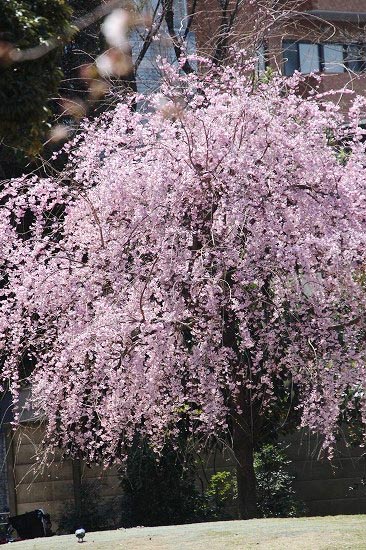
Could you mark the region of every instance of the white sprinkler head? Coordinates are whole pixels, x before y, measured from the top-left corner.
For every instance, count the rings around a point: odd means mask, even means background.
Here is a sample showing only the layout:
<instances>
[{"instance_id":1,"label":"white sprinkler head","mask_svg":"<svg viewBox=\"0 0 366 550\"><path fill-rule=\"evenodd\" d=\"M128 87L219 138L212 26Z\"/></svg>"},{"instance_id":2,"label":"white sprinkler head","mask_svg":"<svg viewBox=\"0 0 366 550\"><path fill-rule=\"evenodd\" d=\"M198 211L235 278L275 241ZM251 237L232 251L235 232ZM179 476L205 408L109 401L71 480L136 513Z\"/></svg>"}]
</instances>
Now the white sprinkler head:
<instances>
[{"instance_id":1,"label":"white sprinkler head","mask_svg":"<svg viewBox=\"0 0 366 550\"><path fill-rule=\"evenodd\" d=\"M78 542L83 542L83 539L85 535L85 530L82 528L80 528L75 531L75 534L78 540Z\"/></svg>"}]
</instances>

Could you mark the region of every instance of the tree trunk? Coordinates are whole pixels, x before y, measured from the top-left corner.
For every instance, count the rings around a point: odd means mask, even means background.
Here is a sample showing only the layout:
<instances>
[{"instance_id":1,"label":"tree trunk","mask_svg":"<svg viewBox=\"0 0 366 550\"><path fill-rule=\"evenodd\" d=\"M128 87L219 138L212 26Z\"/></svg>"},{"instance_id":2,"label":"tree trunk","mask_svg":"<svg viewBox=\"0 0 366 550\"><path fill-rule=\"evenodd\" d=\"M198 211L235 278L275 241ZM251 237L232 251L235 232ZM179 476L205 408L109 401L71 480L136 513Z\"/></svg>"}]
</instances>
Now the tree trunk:
<instances>
[{"instance_id":1,"label":"tree trunk","mask_svg":"<svg viewBox=\"0 0 366 550\"><path fill-rule=\"evenodd\" d=\"M253 443L251 435L246 432L245 428L242 427L239 422L235 418L233 429L233 448L235 453L237 478L238 494L238 509L239 519L249 519L257 517L256 481L254 469L254 460Z\"/></svg>"}]
</instances>

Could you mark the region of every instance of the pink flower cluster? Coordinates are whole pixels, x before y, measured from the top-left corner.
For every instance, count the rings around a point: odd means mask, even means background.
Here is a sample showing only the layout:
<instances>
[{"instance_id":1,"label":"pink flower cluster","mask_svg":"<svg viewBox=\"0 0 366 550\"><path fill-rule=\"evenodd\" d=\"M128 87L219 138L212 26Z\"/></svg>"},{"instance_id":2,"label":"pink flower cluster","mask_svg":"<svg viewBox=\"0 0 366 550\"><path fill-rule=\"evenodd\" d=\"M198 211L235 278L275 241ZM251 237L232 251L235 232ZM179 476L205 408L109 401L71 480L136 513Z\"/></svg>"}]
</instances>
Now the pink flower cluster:
<instances>
[{"instance_id":1,"label":"pink flower cluster","mask_svg":"<svg viewBox=\"0 0 366 550\"><path fill-rule=\"evenodd\" d=\"M122 459L136 432L147 437L156 449L176 434L183 413L193 433L214 434L226 429L229 414L238 410L238 394L269 410L276 399L276 386L290 382L298 389L303 424L325 435L325 445L331 445L346 390L355 389L364 409L365 362L366 158L362 136L352 126L364 104L359 101L353 109L347 131L336 107L301 98L280 79L255 84L239 67L209 69L204 75L181 76L172 67L165 67L168 81L146 109L134 113L125 103L95 122L86 124L82 135L68 146L69 164L61 176L50 178L26 177L11 181L0 193L0 253L3 279L0 294L0 347L3 361L2 376L16 399L21 384L19 364L27 353L37 364L27 379L32 385L32 404L43 411L47 422L45 442L49 451L61 446L65 453L108 462ZM345 161L337 152L342 141L347 144Z\"/></svg>"}]
</instances>

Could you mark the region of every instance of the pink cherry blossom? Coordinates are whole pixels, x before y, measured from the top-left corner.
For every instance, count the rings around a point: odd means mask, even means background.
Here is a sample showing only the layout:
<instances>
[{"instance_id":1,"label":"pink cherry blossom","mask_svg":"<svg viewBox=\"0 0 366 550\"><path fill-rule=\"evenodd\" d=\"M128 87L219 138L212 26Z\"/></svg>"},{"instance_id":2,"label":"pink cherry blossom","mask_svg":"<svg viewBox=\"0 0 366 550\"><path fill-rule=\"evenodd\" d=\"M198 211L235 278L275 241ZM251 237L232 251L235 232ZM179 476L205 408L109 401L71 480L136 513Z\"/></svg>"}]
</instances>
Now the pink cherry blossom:
<instances>
[{"instance_id":1,"label":"pink cherry blossom","mask_svg":"<svg viewBox=\"0 0 366 550\"><path fill-rule=\"evenodd\" d=\"M1 192L0 227L1 257L4 275L0 305L0 342L3 383L9 383L15 400L22 383L18 364L27 351L37 364L26 381L32 384L32 404L44 412L46 421L45 448L52 451L61 446L65 454L108 463L122 460L136 433L144 435L157 450L177 433L182 410L194 435L218 434L227 429L229 417L240 413L249 426L248 410L269 410L276 399L275 386L289 381L297 387L302 424L324 435L324 446L332 445L346 390L365 387L365 343L366 188L365 147L356 122L364 117L364 102L355 101L347 126L336 105L299 97L294 87L277 77L268 83L255 82L241 67L208 68L199 75L181 76L175 68L164 65L166 81L159 94L150 98L138 113L122 103L95 122L85 122L82 134L65 148L69 156L68 167L57 177L26 176L8 183ZM347 160L341 163L335 144L347 141ZM365 395L360 391L361 409L365 415ZM31 225L21 234L25 214ZM167 101L178 108L166 110Z\"/></svg>"}]
</instances>

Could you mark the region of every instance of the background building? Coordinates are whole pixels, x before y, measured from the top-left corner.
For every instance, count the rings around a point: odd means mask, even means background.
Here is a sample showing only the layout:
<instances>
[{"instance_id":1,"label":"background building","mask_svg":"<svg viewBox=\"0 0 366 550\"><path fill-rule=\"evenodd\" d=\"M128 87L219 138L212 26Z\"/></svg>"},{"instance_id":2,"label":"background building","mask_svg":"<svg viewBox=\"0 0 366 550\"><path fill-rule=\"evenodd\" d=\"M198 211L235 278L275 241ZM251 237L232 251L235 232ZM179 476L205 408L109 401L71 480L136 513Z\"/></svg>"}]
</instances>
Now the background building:
<instances>
[{"instance_id":1,"label":"background building","mask_svg":"<svg viewBox=\"0 0 366 550\"><path fill-rule=\"evenodd\" d=\"M319 92L339 90L336 101L340 99L344 107L351 96L343 93L347 89L359 94L364 94L366 89L366 0L285 0L276 3L260 0L251 7L245 2L236 10L235 3L229 1L225 16L217 0L203 0L197 4L194 23L197 51L214 57L218 42L226 40L227 45L238 43L247 50L249 55L260 55L261 60L260 67L269 66L274 70L288 76L298 71L304 74L319 73L323 77L319 86ZM269 10L268 6L273 4L275 8Z\"/></svg>"}]
</instances>

